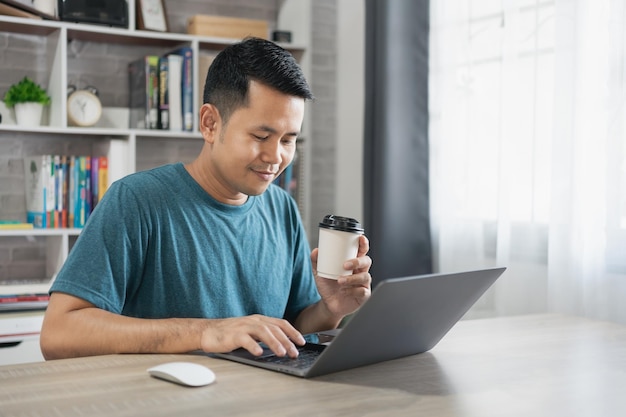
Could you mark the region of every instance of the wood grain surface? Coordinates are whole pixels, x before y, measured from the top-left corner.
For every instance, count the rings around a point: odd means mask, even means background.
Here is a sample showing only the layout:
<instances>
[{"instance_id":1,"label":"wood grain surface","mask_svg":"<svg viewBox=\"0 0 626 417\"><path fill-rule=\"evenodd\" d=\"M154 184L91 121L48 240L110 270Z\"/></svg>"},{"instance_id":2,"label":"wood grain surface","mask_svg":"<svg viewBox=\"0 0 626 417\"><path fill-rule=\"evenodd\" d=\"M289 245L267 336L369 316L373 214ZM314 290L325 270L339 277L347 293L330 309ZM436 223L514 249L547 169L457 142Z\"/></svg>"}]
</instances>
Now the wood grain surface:
<instances>
[{"instance_id":1,"label":"wood grain surface","mask_svg":"<svg viewBox=\"0 0 626 417\"><path fill-rule=\"evenodd\" d=\"M626 416L626 327L616 324L560 315L535 315L460 321L431 352L310 379L302 379L202 355L115 355L53 361L0 367L0 416L218 416L455 416ZM180 360L196 362L208 366L217 374L217 380L211 386L188 388L150 377L146 369L157 364Z\"/></svg>"}]
</instances>

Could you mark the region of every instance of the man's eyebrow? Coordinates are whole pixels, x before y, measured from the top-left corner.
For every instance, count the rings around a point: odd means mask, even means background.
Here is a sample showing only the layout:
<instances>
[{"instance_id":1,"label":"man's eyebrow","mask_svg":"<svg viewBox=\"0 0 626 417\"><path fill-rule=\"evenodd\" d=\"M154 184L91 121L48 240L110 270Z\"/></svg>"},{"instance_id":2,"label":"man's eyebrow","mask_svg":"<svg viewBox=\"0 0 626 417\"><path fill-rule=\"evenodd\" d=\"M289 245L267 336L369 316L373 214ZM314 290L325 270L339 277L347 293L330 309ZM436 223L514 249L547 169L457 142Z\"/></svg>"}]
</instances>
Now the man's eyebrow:
<instances>
[{"instance_id":1,"label":"man's eyebrow","mask_svg":"<svg viewBox=\"0 0 626 417\"><path fill-rule=\"evenodd\" d=\"M277 134L278 132L273 128L269 126L265 125L261 125L255 128L258 130L266 132L272 134ZM300 132L298 131L294 131L296 132L288 132L284 135L287 136L295 136L295 137L299 136Z\"/></svg>"}]
</instances>

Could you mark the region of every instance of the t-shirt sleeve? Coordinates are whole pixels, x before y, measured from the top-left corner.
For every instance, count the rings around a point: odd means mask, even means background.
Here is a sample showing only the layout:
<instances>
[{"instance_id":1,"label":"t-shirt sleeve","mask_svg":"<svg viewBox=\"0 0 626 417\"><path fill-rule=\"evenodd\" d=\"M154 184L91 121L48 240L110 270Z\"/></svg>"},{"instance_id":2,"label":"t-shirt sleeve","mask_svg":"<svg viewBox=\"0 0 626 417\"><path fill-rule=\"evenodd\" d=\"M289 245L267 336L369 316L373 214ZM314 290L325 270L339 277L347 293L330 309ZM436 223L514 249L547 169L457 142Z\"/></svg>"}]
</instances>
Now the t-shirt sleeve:
<instances>
[{"instance_id":1,"label":"t-shirt sleeve","mask_svg":"<svg viewBox=\"0 0 626 417\"><path fill-rule=\"evenodd\" d=\"M137 271L143 263L143 226L140 203L134 192L122 183L116 181L107 191L92 213L52 285L50 292L63 292L85 300L100 308L117 314L121 314L127 294L139 283L129 278L140 276Z\"/></svg>"}]
</instances>

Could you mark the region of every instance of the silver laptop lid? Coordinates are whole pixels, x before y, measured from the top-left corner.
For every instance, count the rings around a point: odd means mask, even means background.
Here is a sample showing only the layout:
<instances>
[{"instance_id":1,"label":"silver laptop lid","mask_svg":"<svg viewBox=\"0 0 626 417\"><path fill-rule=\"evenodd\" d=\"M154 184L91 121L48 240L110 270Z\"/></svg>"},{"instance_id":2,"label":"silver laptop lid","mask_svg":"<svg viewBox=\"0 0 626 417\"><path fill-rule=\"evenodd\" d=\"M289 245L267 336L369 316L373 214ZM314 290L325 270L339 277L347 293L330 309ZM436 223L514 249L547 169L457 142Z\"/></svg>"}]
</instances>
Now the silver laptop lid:
<instances>
[{"instance_id":1,"label":"silver laptop lid","mask_svg":"<svg viewBox=\"0 0 626 417\"><path fill-rule=\"evenodd\" d=\"M444 274L434 274L388 279L380 283L374 290L370 298L347 323L340 333L324 351L306 375L315 376L424 352L432 349L507 268L501 267L490 269Z\"/></svg>"}]
</instances>

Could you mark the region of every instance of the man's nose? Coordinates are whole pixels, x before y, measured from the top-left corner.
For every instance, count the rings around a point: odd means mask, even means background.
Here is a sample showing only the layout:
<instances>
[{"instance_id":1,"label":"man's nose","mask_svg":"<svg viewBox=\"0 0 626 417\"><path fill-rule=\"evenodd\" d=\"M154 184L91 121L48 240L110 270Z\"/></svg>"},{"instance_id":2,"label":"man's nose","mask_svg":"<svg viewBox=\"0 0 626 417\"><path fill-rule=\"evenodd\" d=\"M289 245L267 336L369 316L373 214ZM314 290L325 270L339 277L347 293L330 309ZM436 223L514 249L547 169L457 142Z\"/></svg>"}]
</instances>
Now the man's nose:
<instances>
[{"instance_id":1,"label":"man's nose","mask_svg":"<svg viewBox=\"0 0 626 417\"><path fill-rule=\"evenodd\" d=\"M278 141L268 141L263 144L262 153L262 157L263 161L268 163L275 164L280 164L282 161L282 156L280 142Z\"/></svg>"}]
</instances>

